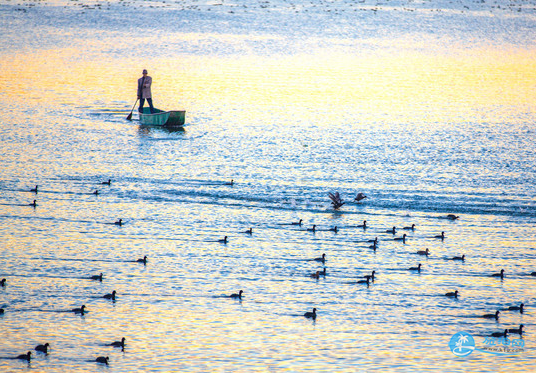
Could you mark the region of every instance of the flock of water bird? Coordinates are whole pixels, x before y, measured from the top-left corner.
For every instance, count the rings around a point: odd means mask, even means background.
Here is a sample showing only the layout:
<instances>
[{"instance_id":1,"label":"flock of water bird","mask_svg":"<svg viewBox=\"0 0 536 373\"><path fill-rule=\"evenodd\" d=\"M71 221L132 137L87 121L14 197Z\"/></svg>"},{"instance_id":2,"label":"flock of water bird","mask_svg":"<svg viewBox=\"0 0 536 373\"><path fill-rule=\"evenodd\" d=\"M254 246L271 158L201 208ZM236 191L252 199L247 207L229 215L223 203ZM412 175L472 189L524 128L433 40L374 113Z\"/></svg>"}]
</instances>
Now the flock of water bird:
<instances>
[{"instance_id":1,"label":"flock of water bird","mask_svg":"<svg viewBox=\"0 0 536 373\"><path fill-rule=\"evenodd\" d=\"M522 324L517 328L512 328L506 329L502 332L496 332L491 334L492 337L502 337L506 338L508 334L517 334L522 336L524 325ZM371 274L363 276L357 280L351 283L369 286L375 281L376 271L372 270ZM335 210L340 209L345 203L338 192L328 194L332 205ZM415 231L417 225L413 224L402 228L393 227L384 231L384 233L395 235L399 229L406 231ZM302 315L306 318L316 320L317 316L317 308L315 307ZM325 266L322 271L316 271L310 275L311 278L318 279L322 276L326 277L327 271ZM518 311L523 315L525 306L522 302L519 306L510 306L505 310L512 311ZM498 320L500 312L498 309L495 313L482 315L481 318ZM378 249L379 237L366 241L372 244L368 247L375 251ZM488 277L504 279L505 273L504 268L497 273L491 273ZM319 262L325 265L327 257L324 252L320 257L309 259L312 261ZM432 253L427 247L425 250L418 250L414 254L427 257ZM460 293L457 289L453 291L445 293L445 297L454 298L458 298ZM405 244L408 236L405 232L402 236L392 238L395 241L400 241ZM464 254L460 256L454 256L448 259L455 261L460 261L464 262L466 258ZM302 218L298 222L284 223L284 225L289 225L302 227L304 223ZM443 241L447 238L443 230L441 233L432 237L433 238ZM422 264L418 263L416 267L406 268L409 271L421 272ZM356 202L360 202L367 197L362 193L358 193L354 200ZM366 219L362 224L353 226L353 228L361 228L365 230L368 228ZM453 221L460 218L453 214L449 214L443 217ZM240 290L238 294L231 294L232 298L242 299L243 290ZM310 228L306 228L307 231L315 233L319 230L315 224ZM340 229L336 226L325 230L337 233ZM225 235L224 239L216 241L227 244L229 238ZM252 234L254 228L250 228L243 233ZM530 276L536 276L536 272L532 272Z\"/></svg>"},{"instance_id":2,"label":"flock of water bird","mask_svg":"<svg viewBox=\"0 0 536 373\"><path fill-rule=\"evenodd\" d=\"M37 345L34 349L37 353L48 354L49 352L50 344L48 343ZM12 359L23 360L29 363L32 358L32 351L27 351L29 352L10 358ZM77 315L84 316L87 312L85 304L80 307L74 308L69 311ZM107 346L118 347L124 350L125 346L126 338L122 337L120 341L115 341L111 343L107 344ZM108 365L109 361L109 356L98 356L94 361L97 363ZM117 292L114 289L112 292L102 296L102 298L115 301ZM103 272L98 275L93 275L88 277L87 279L103 282ZM140 263L146 266L148 257L144 256L143 258L133 260L133 262ZM7 285L7 279L3 277L0 281L0 287L4 289ZM40 186L36 185L35 188L31 188L29 192L38 194ZM28 205L35 208L37 207L37 201L36 198L30 203ZM101 182L102 186L111 185L111 178L106 181ZM122 219L119 219L112 224L120 226L122 225ZM0 316L5 314L6 310L0 307ZM92 194L98 195L100 191L96 190Z\"/></svg>"},{"instance_id":3,"label":"flock of water bird","mask_svg":"<svg viewBox=\"0 0 536 373\"><path fill-rule=\"evenodd\" d=\"M327 257L324 252L320 257L309 259L311 261L320 263L324 266L323 270L318 270L308 276L315 279L327 276L326 263ZM519 328L507 328L503 331L493 333L489 336L498 338L502 337L506 338L509 334L523 335L524 325L520 324ZM375 281L377 272L373 269L370 274L365 275L349 283L370 286ZM408 233L417 230L416 224L402 228L392 227L382 232L394 236L401 230ZM329 194L333 208L338 211L345 203L338 192ZM34 349L37 353L48 354L50 343L38 344ZM30 362L32 358L32 350L11 358ZM318 317L316 306L310 311L303 313L303 317L314 320ZM518 306L510 306L504 310L510 311L517 311L523 315L526 304L522 303ZM106 345L113 347L119 347L124 351L126 338L122 337L120 341L116 341ZM366 241L370 244L369 248L375 252L379 247L379 241L377 237ZM68 311L83 316L87 312L86 305ZM495 313L482 315L481 318L499 320L500 311L498 309ZM97 363L109 365L109 356L100 356L93 360ZM244 290L240 290L227 297L242 301ZM302 228L305 224L301 218L299 221L280 224ZM500 272L489 274L489 277L504 279L506 273L502 268ZM458 289L444 294L444 296L451 298L457 298L461 295ZM407 233L391 238L405 244L408 237ZM115 290L110 293L103 295L102 298L115 301L117 294ZM102 282L104 277L102 273L87 277L87 279ZM415 251L416 255L427 257L431 254L430 249ZM420 273L423 265L419 263L414 267L406 268L409 271ZM358 193L354 201L359 204L363 199L368 198L362 193ZM148 256L132 261L144 265L148 264ZM351 227L362 228L365 232L369 227L365 219L362 224ZM445 231L432 237L442 241L446 239ZM319 229L315 224L305 230L315 234ZM465 255L448 258L455 261L466 261ZM456 220L460 217L449 213L444 218L451 220ZM6 288L8 281L4 277L0 282L0 288ZM213 241L225 244L229 243L229 239L226 235L225 238ZM124 224L122 219L117 219L113 224L120 226ZM37 184L30 192L37 194L39 188ZM338 232L338 226L323 230ZM103 185L111 185L111 178L101 183ZM253 234L253 227L241 233ZM28 205L37 208L37 199ZM223 183L223 185L234 186L234 181ZM0 316L7 312L2 308L0 308ZM532 272L530 276L536 276L536 272ZM98 195L98 189L92 193Z\"/></svg>"},{"instance_id":4,"label":"flock of water bird","mask_svg":"<svg viewBox=\"0 0 536 373\"><path fill-rule=\"evenodd\" d=\"M35 347L34 350L39 353L48 354L50 346L49 342L44 344L40 344ZM32 351L28 351L27 353L12 357L12 359L23 360L29 363L32 357ZM106 346L119 347L124 350L126 338L122 337L120 341L114 341ZM83 316L86 312L86 306L82 305L81 307L70 309L74 314ZM109 357L98 356L95 360L95 362L104 364L108 365ZM111 292L113 293L105 294L102 298L111 300L115 301L116 297L116 292L115 290ZM98 275L89 276L88 279L92 280L103 281L103 272ZM5 288L7 280L4 277L0 282L0 287ZM136 260L136 262L146 264L147 262L147 257L143 257L145 258ZM0 315L3 315L6 311L2 308L0 308Z\"/></svg>"},{"instance_id":5,"label":"flock of water bird","mask_svg":"<svg viewBox=\"0 0 536 373\"><path fill-rule=\"evenodd\" d=\"M323 12L337 14L348 12L369 11L375 13L379 11L398 11L413 12L426 10L432 12L453 11L430 3L421 3L409 1L404 1L382 4L375 0L371 1L367 4L366 0L333 3L329 1L322 1L296 4L292 1L272 2L265 0L261 0L257 3L243 4L222 1L217 3L210 2L197 4L188 2L176 2L172 3L164 1L160 2L153 1L147 4L142 1L119 1L120 6L156 8L175 8L179 10L184 10L206 12L217 9L226 8L228 13L248 12L260 9L264 12L287 10L296 13ZM491 12L500 11L521 12L528 4L523 7L518 2L514 1L498 5L492 4L484 8L485 0L480 1L461 6L458 11L462 13L472 11L486 9ZM76 1L69 5L79 7L83 12L91 10L102 10L109 9L113 5L113 1L100 2L88 1ZM15 4L21 7L19 10L26 12L25 6L29 8L34 7L40 0L36 0Z\"/></svg>"},{"instance_id":6,"label":"flock of water bird","mask_svg":"<svg viewBox=\"0 0 536 373\"><path fill-rule=\"evenodd\" d=\"M50 346L49 342L44 344L40 344L35 347L34 350L39 353L48 354ZM12 357L12 359L24 360L30 363L32 356L32 351L28 351L27 353ZM109 344L107 346L118 347L124 349L125 345L126 338L122 337L121 341L116 341ZM86 311L86 306L82 305L81 307L71 309L70 313L71 312L77 315L84 315ZM95 360L96 362L108 365L109 357L98 356ZM101 298L112 300L115 301L116 297L116 292L115 290L112 293L106 294ZM103 279L103 275L102 273L99 275L95 275L88 277L88 279L102 281ZM6 287L7 280L4 277L0 282L0 286L3 288ZM146 264L146 258L137 260L139 262ZM0 308L0 315L3 315L6 311L2 308Z\"/></svg>"}]
</instances>

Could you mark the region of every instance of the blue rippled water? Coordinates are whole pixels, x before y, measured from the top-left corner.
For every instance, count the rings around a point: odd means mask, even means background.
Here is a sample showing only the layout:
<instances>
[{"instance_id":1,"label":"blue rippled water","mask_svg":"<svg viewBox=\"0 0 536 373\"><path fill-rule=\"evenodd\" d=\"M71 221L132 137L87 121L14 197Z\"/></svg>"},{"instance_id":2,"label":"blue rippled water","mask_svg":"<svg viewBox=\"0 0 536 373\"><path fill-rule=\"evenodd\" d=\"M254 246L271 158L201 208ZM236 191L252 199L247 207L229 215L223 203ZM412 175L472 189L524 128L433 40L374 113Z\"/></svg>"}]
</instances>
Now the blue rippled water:
<instances>
[{"instance_id":1,"label":"blue rippled water","mask_svg":"<svg viewBox=\"0 0 536 373\"><path fill-rule=\"evenodd\" d=\"M0 371L88 372L95 371L295 372L416 371L534 371L535 243L535 47L533 35L536 7L534 2L426 1L259 1L231 2L61 1L1 1L0 92L0 170L0 277L7 281L0 289ZM125 119L134 104L136 81L144 67L153 78L154 105L162 109L186 109L186 127L176 130L144 126ZM490 334L525 325L522 336L511 332L507 343L522 340L522 350L490 354ZM473 335L477 349L466 358L453 355L448 341L461 330ZM339 192L345 204L335 211L327 194ZM51 343L48 355L33 350L36 344ZM368 285L356 283L374 270L376 279ZM31 363L12 358L32 350ZM126 337L125 349L108 345ZM88 309L83 316L70 311L83 305ZM316 307L316 321L302 317ZM95 361L100 356L109 358L108 368ZM245 291L242 300L229 298L229 294ZM368 196L362 202L353 201L358 192ZM507 309L524 303L524 313ZM481 317L500 311L498 320ZM504 279L490 276L504 268ZM116 290L116 301L102 297ZM312 260L326 253L326 263ZM103 282L89 279L103 272ZM326 276L310 277L326 268ZM458 289L458 298L444 296ZM136 260L148 256L146 266ZM428 248L430 256L416 254ZM451 259L465 254L465 261ZM421 264L421 271L408 270Z\"/></svg>"}]
</instances>

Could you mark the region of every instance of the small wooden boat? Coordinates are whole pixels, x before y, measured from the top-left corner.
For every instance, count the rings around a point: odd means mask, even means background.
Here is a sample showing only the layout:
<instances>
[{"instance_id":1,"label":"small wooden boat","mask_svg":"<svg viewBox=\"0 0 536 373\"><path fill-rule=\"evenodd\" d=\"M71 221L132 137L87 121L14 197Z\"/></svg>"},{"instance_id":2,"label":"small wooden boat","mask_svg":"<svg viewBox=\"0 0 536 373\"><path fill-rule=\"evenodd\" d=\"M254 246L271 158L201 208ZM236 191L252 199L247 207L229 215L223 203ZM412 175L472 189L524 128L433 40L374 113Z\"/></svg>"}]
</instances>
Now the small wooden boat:
<instances>
[{"instance_id":1,"label":"small wooden boat","mask_svg":"<svg viewBox=\"0 0 536 373\"><path fill-rule=\"evenodd\" d=\"M162 126L171 127L180 127L184 126L185 122L185 111L165 111L158 109L154 108L154 114L150 113L150 107L143 107L143 113L139 112L139 120L141 124L146 125Z\"/></svg>"}]
</instances>

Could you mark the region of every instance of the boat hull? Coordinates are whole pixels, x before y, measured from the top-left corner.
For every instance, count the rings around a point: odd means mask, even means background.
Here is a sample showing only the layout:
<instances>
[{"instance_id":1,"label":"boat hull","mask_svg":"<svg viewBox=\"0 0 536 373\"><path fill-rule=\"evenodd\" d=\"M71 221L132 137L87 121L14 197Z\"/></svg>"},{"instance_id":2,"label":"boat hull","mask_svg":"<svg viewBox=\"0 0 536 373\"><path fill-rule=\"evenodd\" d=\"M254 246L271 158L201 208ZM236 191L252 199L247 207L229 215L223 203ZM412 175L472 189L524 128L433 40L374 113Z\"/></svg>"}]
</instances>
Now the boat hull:
<instances>
[{"instance_id":1,"label":"boat hull","mask_svg":"<svg viewBox=\"0 0 536 373\"><path fill-rule=\"evenodd\" d=\"M185 122L185 111L166 111L160 110L155 108L153 114L150 113L150 108L145 107L147 108L143 108L143 113L139 112L139 120L141 124L146 125L160 126L173 127L179 127L184 126Z\"/></svg>"}]
</instances>

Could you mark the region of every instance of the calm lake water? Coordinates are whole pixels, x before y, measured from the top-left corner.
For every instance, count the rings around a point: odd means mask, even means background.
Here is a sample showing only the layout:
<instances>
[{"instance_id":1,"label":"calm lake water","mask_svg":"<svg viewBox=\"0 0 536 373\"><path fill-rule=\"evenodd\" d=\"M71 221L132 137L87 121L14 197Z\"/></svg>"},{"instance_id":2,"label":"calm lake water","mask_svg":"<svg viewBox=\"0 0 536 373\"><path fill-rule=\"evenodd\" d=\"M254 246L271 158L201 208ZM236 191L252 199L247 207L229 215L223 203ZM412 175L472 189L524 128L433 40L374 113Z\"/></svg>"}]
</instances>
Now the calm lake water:
<instances>
[{"instance_id":1,"label":"calm lake water","mask_svg":"<svg viewBox=\"0 0 536 373\"><path fill-rule=\"evenodd\" d=\"M536 243L536 89L536 1L283 1L0 1L0 87L0 235L0 278L7 278L0 290L0 371L86 372L235 372L476 371L488 372L535 371ZM159 109L185 109L187 126L182 131L145 127L125 119L136 99L136 81L145 67L153 78L154 103ZM490 353L491 334L524 325L523 337L510 333L507 343L523 343L522 350L501 355ZM455 334L464 331L473 336L476 350L467 357L457 357L448 345ZM338 192L346 203L337 211L330 205L328 194ZM374 270L377 276L370 285L355 283ZM36 344L51 343L48 355L33 351ZM11 358L32 350L31 363ZM125 350L107 345L126 337ZM81 317L70 310L84 305L88 311ZM108 368L94 360L99 356L109 356ZM328 274L317 279L309 276L325 267ZM316 307L316 321L302 317ZM368 197L357 204L353 199L360 191ZM525 313L506 309L524 303ZM480 317L500 311L498 320ZM241 301L228 296L243 289ZM116 301L102 298L115 289ZM504 268L504 279L490 276ZM88 279L103 272L103 282ZM458 289L458 299L444 296ZM379 242L375 251L370 245L375 236ZM325 264L312 260L326 254ZM407 270L421 263L421 272ZM416 254L429 248L429 257ZM147 265L135 262L146 255ZM396 235L385 231L398 226ZM465 254L465 261L450 260ZM368 228L357 227L366 219ZM414 224L415 230L399 229Z\"/></svg>"}]
</instances>

